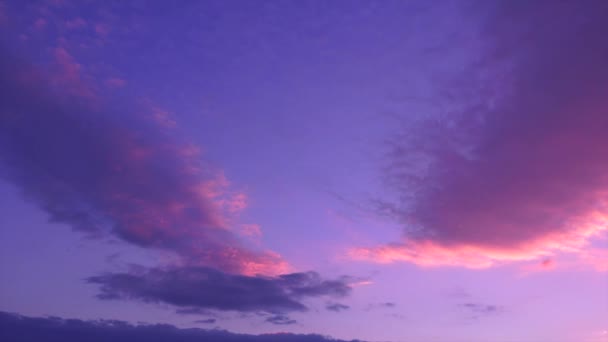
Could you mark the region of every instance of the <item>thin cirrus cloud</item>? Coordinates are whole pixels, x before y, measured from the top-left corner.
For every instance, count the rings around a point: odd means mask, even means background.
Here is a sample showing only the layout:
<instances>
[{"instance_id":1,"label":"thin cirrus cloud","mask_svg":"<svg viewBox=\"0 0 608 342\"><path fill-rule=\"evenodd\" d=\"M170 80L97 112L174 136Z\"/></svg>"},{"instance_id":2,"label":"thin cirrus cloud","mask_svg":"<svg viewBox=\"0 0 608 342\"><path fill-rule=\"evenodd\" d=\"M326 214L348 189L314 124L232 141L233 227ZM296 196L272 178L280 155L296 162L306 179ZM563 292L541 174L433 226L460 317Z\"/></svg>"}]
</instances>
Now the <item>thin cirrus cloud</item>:
<instances>
[{"instance_id":1,"label":"thin cirrus cloud","mask_svg":"<svg viewBox=\"0 0 608 342\"><path fill-rule=\"evenodd\" d=\"M606 1L564 2L539 1L535 2L505 2L497 6L480 35L484 48L483 57L458 80L451 112L439 121L429 120L416 125L394 144L385 178L397 193L399 201L381 200L382 208L407 228L402 242L368 248L354 248L350 253L353 258L384 263L403 261L425 266L449 265L482 268L506 262L546 258L558 252L573 252L583 256L591 240L605 236L608 225L608 90L608 41L605 36L608 5Z\"/></svg>"},{"instance_id":2,"label":"thin cirrus cloud","mask_svg":"<svg viewBox=\"0 0 608 342\"><path fill-rule=\"evenodd\" d=\"M115 342L140 341L181 341L186 342L205 341L228 342L347 342L329 337L311 334L305 335L299 334L281 333L257 335L232 333L224 330L215 329L211 330L197 329L181 329L171 325L165 324L134 325L127 322L114 320L88 321L73 319L63 319L52 317L36 318L0 312L0 339L7 341L22 342L45 341L49 342L72 341L87 341L94 342L111 341Z\"/></svg>"},{"instance_id":3,"label":"thin cirrus cloud","mask_svg":"<svg viewBox=\"0 0 608 342\"><path fill-rule=\"evenodd\" d=\"M82 94L71 90L96 88L72 87L84 83L82 68L65 49L57 49L54 54L63 71L58 78L8 56L0 57L0 175L20 188L26 198L35 203L48 214L51 221L69 225L75 230L94 236L111 236L140 247L168 251L177 256L181 264L210 266L227 272L250 274L282 274L289 268L279 255L268 251L256 251L246 248L232 230L233 218L247 203L244 194L230 190L229 184L222 173L203 163L197 150L176 138L173 133L158 121L156 111L125 103L91 100L89 92Z\"/></svg>"}]
</instances>

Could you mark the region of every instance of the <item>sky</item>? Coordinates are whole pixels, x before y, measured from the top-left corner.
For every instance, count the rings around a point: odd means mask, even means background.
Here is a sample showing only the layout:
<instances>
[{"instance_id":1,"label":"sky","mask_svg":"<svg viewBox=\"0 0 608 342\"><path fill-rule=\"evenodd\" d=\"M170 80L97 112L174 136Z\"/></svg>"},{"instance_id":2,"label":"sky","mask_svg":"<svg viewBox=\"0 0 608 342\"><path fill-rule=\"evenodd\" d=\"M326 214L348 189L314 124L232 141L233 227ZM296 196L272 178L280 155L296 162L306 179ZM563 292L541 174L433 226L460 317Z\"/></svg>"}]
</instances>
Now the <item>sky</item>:
<instances>
[{"instance_id":1,"label":"sky","mask_svg":"<svg viewBox=\"0 0 608 342\"><path fill-rule=\"evenodd\" d=\"M224 341L561 342L608 342L608 21L608 2L599 0L477 1L318 1L150 1L0 0L0 341Z\"/></svg>"}]
</instances>

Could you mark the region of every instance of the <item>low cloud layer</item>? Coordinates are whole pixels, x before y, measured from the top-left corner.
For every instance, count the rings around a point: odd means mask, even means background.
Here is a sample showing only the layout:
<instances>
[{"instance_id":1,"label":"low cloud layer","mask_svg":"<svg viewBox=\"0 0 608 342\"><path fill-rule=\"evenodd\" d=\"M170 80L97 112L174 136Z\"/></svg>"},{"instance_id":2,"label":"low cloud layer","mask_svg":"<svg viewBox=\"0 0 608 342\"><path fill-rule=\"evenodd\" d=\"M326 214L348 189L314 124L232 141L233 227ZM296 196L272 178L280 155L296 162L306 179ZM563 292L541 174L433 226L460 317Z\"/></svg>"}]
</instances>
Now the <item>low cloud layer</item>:
<instances>
[{"instance_id":1,"label":"low cloud layer","mask_svg":"<svg viewBox=\"0 0 608 342\"><path fill-rule=\"evenodd\" d=\"M155 268L151 269L135 268L130 273L111 273L99 276L91 277L86 281L100 286L99 298L104 300L131 299L146 302L170 304L180 309L194 312L202 310L215 310L249 312L283 313L297 311L306 311L307 307L302 303L303 299L320 297L341 298L349 294L351 290L347 278L332 280L324 280L316 272L297 273L287 274L275 277L249 276L229 274L208 268L198 267L181 267L166 269ZM285 324L289 321L276 318L269 322Z\"/></svg>"},{"instance_id":2,"label":"low cloud layer","mask_svg":"<svg viewBox=\"0 0 608 342\"><path fill-rule=\"evenodd\" d=\"M558 252L580 252L590 239L605 234L608 227L608 95L608 40L605 35L608 21L608 2L593 1L564 1L502 2L479 5L485 9L495 7L479 34L483 48L482 57L448 88L449 100L438 96L437 102L447 103L441 117L415 124L394 142L385 179L400 200L381 200L381 209L406 227L403 241L379 247L354 249L351 254L354 258L382 262L404 261L426 266L450 265L480 268L503 262L543 258Z\"/></svg>"},{"instance_id":3,"label":"low cloud layer","mask_svg":"<svg viewBox=\"0 0 608 342\"><path fill-rule=\"evenodd\" d=\"M15 342L53 342L76 341L103 342L125 342L129 341L172 342L176 341L187 342L209 341L218 342L347 342L318 335L302 335L283 333L256 335L237 334L222 330L184 329L180 329L170 325L133 325L123 321L86 321L74 319L48 318L34 318L0 312L0 340Z\"/></svg>"},{"instance_id":4,"label":"low cloud layer","mask_svg":"<svg viewBox=\"0 0 608 342\"><path fill-rule=\"evenodd\" d=\"M85 96L74 92L72 88L81 90L87 87L80 75L83 67L75 62L66 50L62 49L56 64L62 66L57 74L28 65L15 58L0 56L0 176L18 186L26 197L47 212L51 221L68 225L91 236L112 236L133 245L172 252L185 264L210 266L230 272L275 274L287 271L288 265L277 255L270 252L259 252L244 248L232 230L234 215L246 205L246 195L230 190L228 182L220 171L203 162L197 148L178 138L166 125L166 113L150 105L140 105L98 94ZM64 80L69 75L71 82Z\"/></svg>"}]
</instances>

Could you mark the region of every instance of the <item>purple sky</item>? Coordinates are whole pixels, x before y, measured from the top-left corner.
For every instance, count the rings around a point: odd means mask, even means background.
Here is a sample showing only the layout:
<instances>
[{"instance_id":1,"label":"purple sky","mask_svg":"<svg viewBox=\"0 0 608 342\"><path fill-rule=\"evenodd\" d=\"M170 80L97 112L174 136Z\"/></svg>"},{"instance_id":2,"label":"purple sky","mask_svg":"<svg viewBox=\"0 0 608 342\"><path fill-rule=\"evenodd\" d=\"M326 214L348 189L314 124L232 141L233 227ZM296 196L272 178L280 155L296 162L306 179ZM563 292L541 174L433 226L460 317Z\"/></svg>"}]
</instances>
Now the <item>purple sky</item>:
<instances>
[{"instance_id":1,"label":"purple sky","mask_svg":"<svg viewBox=\"0 0 608 342\"><path fill-rule=\"evenodd\" d=\"M125 340L184 337L222 341L328 341L328 337L371 341L608 342L608 2L599 0L567 1L134 1L0 0L0 315L0 329L10 341L106 340L118 335ZM90 324L99 319L125 321L119 323Z\"/></svg>"}]
</instances>

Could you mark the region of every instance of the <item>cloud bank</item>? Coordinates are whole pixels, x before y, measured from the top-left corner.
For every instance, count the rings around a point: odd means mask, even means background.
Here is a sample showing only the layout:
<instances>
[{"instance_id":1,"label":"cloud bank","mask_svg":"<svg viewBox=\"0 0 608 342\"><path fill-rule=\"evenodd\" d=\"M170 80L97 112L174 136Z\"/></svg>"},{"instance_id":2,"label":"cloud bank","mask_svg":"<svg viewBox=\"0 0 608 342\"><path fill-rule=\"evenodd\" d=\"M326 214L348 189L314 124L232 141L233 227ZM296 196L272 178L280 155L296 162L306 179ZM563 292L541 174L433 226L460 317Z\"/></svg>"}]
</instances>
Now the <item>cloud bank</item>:
<instances>
[{"instance_id":1,"label":"cloud bank","mask_svg":"<svg viewBox=\"0 0 608 342\"><path fill-rule=\"evenodd\" d=\"M479 32L484 54L444 92L452 95L449 101L438 97L437 102L450 102L443 116L414 124L394 141L385 178L399 200L381 199L381 209L406 226L403 241L378 247L353 249L350 253L354 258L379 262L405 261L425 266L448 265L482 268L504 262L542 258L557 252L581 252L591 239L605 234L608 227L608 95L608 41L605 36L608 20L608 2L592 1L553 1L478 3L481 9L492 7L490 17Z\"/></svg>"},{"instance_id":2,"label":"cloud bank","mask_svg":"<svg viewBox=\"0 0 608 342\"><path fill-rule=\"evenodd\" d=\"M319 335L302 335L283 333L255 335L237 334L222 330L184 329L180 329L170 325L133 325L123 321L110 320L92 321L86 321L74 319L48 318L35 318L0 312L0 339L4 341L17 342L54 342L75 341L108 342L147 341L153 342L172 341L189 342L202 341L225 342L347 342Z\"/></svg>"}]
</instances>

